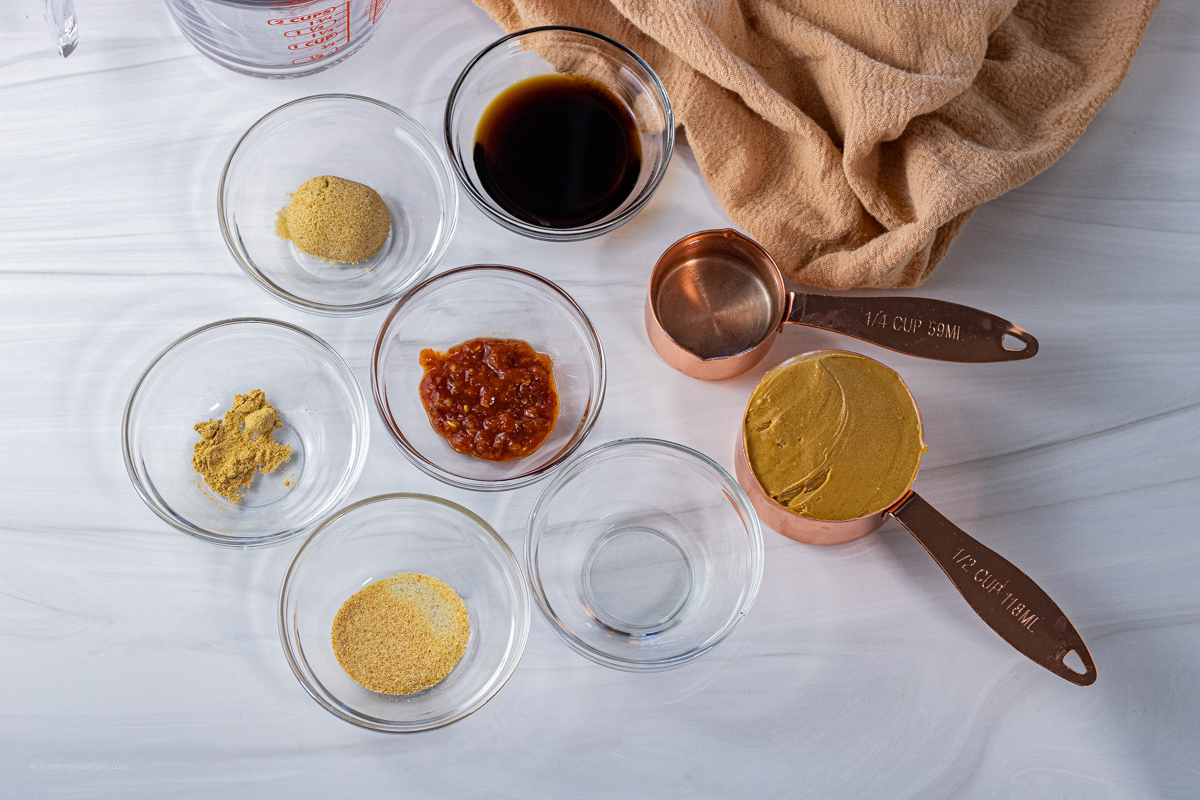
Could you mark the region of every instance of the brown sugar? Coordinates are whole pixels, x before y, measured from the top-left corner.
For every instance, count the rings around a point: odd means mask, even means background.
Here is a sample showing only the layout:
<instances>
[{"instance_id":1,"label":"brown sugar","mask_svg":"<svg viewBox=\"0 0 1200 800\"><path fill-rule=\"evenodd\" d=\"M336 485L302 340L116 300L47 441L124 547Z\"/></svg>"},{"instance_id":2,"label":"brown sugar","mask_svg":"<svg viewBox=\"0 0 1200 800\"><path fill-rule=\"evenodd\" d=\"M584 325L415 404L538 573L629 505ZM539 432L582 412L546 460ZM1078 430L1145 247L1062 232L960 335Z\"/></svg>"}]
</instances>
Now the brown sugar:
<instances>
[{"instance_id":1,"label":"brown sugar","mask_svg":"<svg viewBox=\"0 0 1200 800\"><path fill-rule=\"evenodd\" d=\"M470 633L468 612L461 598L444 581L419 573L403 573L371 583L345 601L335 616L331 633L334 652L340 665L356 682L373 691L396 695L408 695L427 689L444 679L457 664L465 652Z\"/></svg>"},{"instance_id":2,"label":"brown sugar","mask_svg":"<svg viewBox=\"0 0 1200 800\"><path fill-rule=\"evenodd\" d=\"M289 205L277 212L276 235L293 242L298 249L310 255L337 262L356 263L372 257L382 249L390 232L390 217L387 206L378 192L366 185L333 176L326 175L312 178L303 183L292 196Z\"/></svg>"},{"instance_id":3,"label":"brown sugar","mask_svg":"<svg viewBox=\"0 0 1200 800\"><path fill-rule=\"evenodd\" d=\"M196 424L193 429L202 437L194 446L192 465L212 490L236 505L246 493L255 474L272 472L291 457L292 447L274 442L274 430L282 426L276 410L266 399L263 390L256 389L244 395L235 395L234 404L221 420L212 419Z\"/></svg>"}]
</instances>

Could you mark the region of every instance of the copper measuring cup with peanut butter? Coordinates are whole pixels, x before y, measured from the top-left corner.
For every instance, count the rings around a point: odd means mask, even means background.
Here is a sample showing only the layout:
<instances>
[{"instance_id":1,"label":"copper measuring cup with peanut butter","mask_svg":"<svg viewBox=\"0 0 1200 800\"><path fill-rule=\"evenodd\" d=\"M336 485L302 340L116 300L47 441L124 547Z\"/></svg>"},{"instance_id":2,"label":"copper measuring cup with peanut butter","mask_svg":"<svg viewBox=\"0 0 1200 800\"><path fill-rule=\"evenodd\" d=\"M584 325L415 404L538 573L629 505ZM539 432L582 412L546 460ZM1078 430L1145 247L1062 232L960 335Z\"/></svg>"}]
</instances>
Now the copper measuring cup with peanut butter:
<instances>
[{"instance_id":1,"label":"copper measuring cup with peanut butter","mask_svg":"<svg viewBox=\"0 0 1200 800\"><path fill-rule=\"evenodd\" d=\"M1010 361L1032 358L1038 351L1038 341L1025 330L993 314L959 304L928 298L901 296L855 297L787 292L782 274L770 255L756 241L732 229L698 231L677 241L662 254L652 272L644 313L646 330L656 351L672 367L692 377L710 380L728 379L751 369L765 356L784 324L806 325L847 335L902 353L935 360L972 363ZM1014 350L1005 345L1006 338L1022 345Z\"/></svg>"},{"instance_id":2,"label":"copper measuring cup with peanut butter","mask_svg":"<svg viewBox=\"0 0 1200 800\"><path fill-rule=\"evenodd\" d=\"M783 535L805 544L834 545L853 541L876 531L890 515L900 522L932 556L969 605L995 632L1022 654L1062 678L1083 687L1095 682L1098 671L1083 639L1054 601L1024 572L950 522L912 489L924 448L920 413L908 387L896 373L863 355L836 350L824 350L798 355L767 373L753 393L742 418L735 456L735 475L762 521ZM774 497L767 489L769 468L763 465L763 453L772 454L771 446L787 447L777 436L798 428L769 427L784 414L769 407L772 388L779 387L782 406L788 414L806 414L815 421L821 415L811 410L813 397L788 401L789 383L774 383L788 368L818 370L823 359L862 360L891 375L896 408L909 415L907 424L914 427L918 450L915 460L904 465L899 457L887 462L887 473L902 462L890 485L882 481L884 494L894 491L896 495L879 497L871 512L848 518L827 519L808 516L782 504L794 501L777 491ZM825 472L811 476L799 471L800 489L807 501L834 479L830 471L845 468L840 474L850 474L854 466L846 461L842 451L850 447L839 441L851 423L841 418L823 424L835 430L834 445L821 444L819 434L796 446L794 452L817 451L810 460L824 459ZM860 433L865 449L873 458L888 457L878 441ZM888 416L886 424L875 425L882 439L888 439L891 425L903 425L899 416ZM1082 672L1065 661L1073 652L1078 656ZM807 403L803 411L786 408L788 402ZM849 383L834 376L830 382L840 390ZM819 451L827 445L841 462ZM797 371L792 376L806 381L810 373ZM864 491L871 492L882 483L871 483ZM758 457L759 471L750 464Z\"/></svg>"}]
</instances>

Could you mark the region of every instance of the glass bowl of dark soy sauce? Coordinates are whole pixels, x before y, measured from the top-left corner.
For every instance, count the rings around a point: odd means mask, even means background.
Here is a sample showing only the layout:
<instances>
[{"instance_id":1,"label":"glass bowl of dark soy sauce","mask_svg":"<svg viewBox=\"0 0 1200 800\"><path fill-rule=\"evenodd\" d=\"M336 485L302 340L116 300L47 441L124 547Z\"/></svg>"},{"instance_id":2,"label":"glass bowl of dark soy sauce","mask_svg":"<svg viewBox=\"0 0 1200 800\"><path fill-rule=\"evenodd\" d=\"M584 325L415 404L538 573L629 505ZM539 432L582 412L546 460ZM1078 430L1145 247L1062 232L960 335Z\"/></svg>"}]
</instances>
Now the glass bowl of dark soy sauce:
<instances>
[{"instance_id":1,"label":"glass bowl of dark soy sauce","mask_svg":"<svg viewBox=\"0 0 1200 800\"><path fill-rule=\"evenodd\" d=\"M465 67L449 95L445 116L445 138L455 172L469 197L484 212L506 228L536 239L567 241L596 237L624 224L646 205L664 176L674 145L674 118L665 87L644 60L624 45L600 34L578 28L546 26L513 33L488 46Z\"/></svg>"}]
</instances>

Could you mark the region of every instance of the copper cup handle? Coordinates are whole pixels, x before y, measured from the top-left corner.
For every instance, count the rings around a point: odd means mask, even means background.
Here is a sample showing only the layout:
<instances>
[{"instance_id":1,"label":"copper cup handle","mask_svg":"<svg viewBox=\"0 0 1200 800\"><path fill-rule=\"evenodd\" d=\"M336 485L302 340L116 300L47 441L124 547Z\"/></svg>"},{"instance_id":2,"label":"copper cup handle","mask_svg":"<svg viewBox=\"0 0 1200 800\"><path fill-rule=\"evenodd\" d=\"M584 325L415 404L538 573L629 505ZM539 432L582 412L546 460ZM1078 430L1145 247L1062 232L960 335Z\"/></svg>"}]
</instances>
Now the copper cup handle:
<instances>
[{"instance_id":1,"label":"copper cup handle","mask_svg":"<svg viewBox=\"0 0 1200 800\"><path fill-rule=\"evenodd\" d=\"M1095 664L1080 634L1051 598L1029 577L1004 558L980 543L953 524L916 493L910 493L889 511L915 537L937 562L973 610L994 630L1015 649L1060 677L1080 686L1090 686L1098 678ZM1064 660L1074 650L1085 670L1081 673L1070 667Z\"/></svg>"},{"instance_id":2,"label":"copper cup handle","mask_svg":"<svg viewBox=\"0 0 1200 800\"><path fill-rule=\"evenodd\" d=\"M1025 330L993 314L963 305L929 298L889 296L857 297L794 293L789 299L789 307L783 321L834 331L909 355L950 362L978 363L1019 360L1033 357L1038 351L1038 341ZM1024 345L1015 350L1004 345L1006 337L1012 337Z\"/></svg>"}]
</instances>

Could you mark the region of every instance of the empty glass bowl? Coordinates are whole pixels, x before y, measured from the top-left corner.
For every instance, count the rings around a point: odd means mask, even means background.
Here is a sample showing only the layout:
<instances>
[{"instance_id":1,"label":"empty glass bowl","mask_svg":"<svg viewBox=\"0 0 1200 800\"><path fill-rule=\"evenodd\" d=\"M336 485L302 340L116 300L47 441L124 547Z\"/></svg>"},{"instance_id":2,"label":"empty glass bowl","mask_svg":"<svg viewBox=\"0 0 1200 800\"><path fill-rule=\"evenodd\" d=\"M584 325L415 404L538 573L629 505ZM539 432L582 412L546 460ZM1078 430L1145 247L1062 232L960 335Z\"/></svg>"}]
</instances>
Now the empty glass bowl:
<instances>
[{"instance_id":1,"label":"empty glass bowl","mask_svg":"<svg viewBox=\"0 0 1200 800\"><path fill-rule=\"evenodd\" d=\"M642 58L620 43L598 33L570 27L548 26L520 31L501 38L478 54L465 68L449 94L444 125L446 143L455 172L468 195L481 210L508 229L536 239L568 241L590 238L609 232L628 221L645 206L663 178L673 150L675 122L669 98L660 80ZM606 216L589 224L566 228L543 227L517 218L495 202L481 184L474 162L476 131L483 113L495 98L519 80L550 73L573 73L599 81L629 109L636 123L642 151L640 173L628 197Z\"/></svg>"},{"instance_id":2,"label":"empty glass bowl","mask_svg":"<svg viewBox=\"0 0 1200 800\"><path fill-rule=\"evenodd\" d=\"M301 547L288 570L281 589L279 612L280 635L289 665L307 692L324 708L340 718L370 729L391 732L414 732L448 725L476 711L501 689L519 663L529 634L530 608L525 582L514 554L486 522L469 511L449 501L425 495L391 494L368 499L347 507L326 520ZM338 664L330 636L334 617L343 603L362 587L397 573L419 572L444 581L461 597L467 608L471 630L465 654L446 678L428 689L409 695L387 695L370 690L355 682Z\"/></svg>"},{"instance_id":3,"label":"empty glass bowl","mask_svg":"<svg viewBox=\"0 0 1200 800\"><path fill-rule=\"evenodd\" d=\"M330 314L361 314L392 302L431 272L447 249L457 220L457 192L447 159L433 139L415 120L393 107L371 98L333 93L289 102L264 116L247 131L230 154L219 183L218 216L226 243L245 272L276 298L306 311ZM275 233L276 214L290 202L290 196L308 179L326 174L368 185L381 195L391 214L391 232L381 251L365 261L352 264L328 261L304 253Z\"/></svg>"},{"instance_id":4,"label":"empty glass bowl","mask_svg":"<svg viewBox=\"0 0 1200 800\"><path fill-rule=\"evenodd\" d=\"M597 419L604 396L606 376L603 352L595 331L581 308L556 284L524 270L500 265L480 265L457 268L425 281L400 300L385 321L375 343L372 361L372 386L376 404L387 429L405 456L422 471L451 485L478 490L509 489L535 482L568 458L584 440ZM418 391L424 372L418 357L424 348L442 351L480 337L522 340L550 357L559 400L558 420L549 438L531 455L508 462L487 461L457 452L433 429Z\"/></svg>"},{"instance_id":5,"label":"empty glass bowl","mask_svg":"<svg viewBox=\"0 0 1200 800\"><path fill-rule=\"evenodd\" d=\"M127 403L123 421L124 453L127 470L139 495L157 515L181 531L216 544L240 547L269 545L311 530L348 495L363 470L368 447L369 423L366 399L348 366L326 342L295 326L274 320L246 318L211 323L183 336L156 357L138 380ZM292 446L291 458L274 472L256 474L246 495L236 506L212 491L192 465L196 423L222 418L238 394L245 394L259 388L279 413L282 427L275 430L274 440Z\"/></svg>"},{"instance_id":6,"label":"empty glass bowl","mask_svg":"<svg viewBox=\"0 0 1200 800\"><path fill-rule=\"evenodd\" d=\"M526 568L534 596L545 618L569 646L599 664L631 672L676 668L700 656L726 638L751 607L758 592L763 570L763 544L759 522L743 490L720 466L706 456L681 445L654 439L625 439L604 444L577 457L559 471L543 491L530 516L525 547Z\"/></svg>"}]
</instances>

